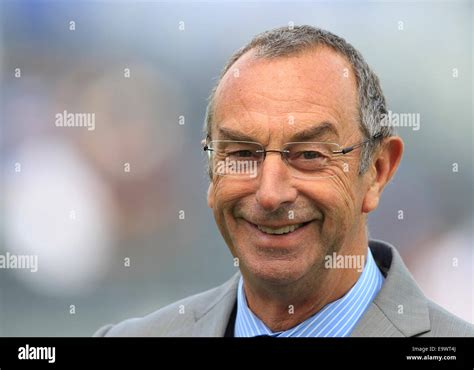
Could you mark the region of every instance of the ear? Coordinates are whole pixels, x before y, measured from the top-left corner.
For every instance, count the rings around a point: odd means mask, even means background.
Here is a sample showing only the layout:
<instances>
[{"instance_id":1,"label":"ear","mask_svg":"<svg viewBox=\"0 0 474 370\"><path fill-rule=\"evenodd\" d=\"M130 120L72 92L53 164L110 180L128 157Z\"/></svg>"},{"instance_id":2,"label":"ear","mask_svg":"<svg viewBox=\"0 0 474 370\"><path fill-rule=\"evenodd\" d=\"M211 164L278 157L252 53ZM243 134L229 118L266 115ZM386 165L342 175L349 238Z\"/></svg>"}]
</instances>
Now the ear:
<instances>
[{"instance_id":1,"label":"ear","mask_svg":"<svg viewBox=\"0 0 474 370\"><path fill-rule=\"evenodd\" d=\"M368 213L377 208L383 189L395 173L402 157L404 144L401 138L397 136L393 136L385 139L378 151L376 153L371 166L367 174L369 177L368 189L366 194L362 203L362 212Z\"/></svg>"},{"instance_id":2,"label":"ear","mask_svg":"<svg viewBox=\"0 0 474 370\"><path fill-rule=\"evenodd\" d=\"M212 209L214 204L214 197L213 184L211 181L208 188L207 197L208 207Z\"/></svg>"}]
</instances>

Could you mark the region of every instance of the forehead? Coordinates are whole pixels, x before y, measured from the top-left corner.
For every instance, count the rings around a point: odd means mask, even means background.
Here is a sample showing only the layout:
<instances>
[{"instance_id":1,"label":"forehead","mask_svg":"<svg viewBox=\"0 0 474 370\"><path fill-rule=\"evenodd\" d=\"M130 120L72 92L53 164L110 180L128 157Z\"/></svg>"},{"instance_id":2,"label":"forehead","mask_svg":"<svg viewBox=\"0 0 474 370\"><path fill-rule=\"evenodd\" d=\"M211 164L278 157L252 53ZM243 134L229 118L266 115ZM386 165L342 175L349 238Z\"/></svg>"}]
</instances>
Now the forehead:
<instances>
[{"instance_id":1,"label":"forehead","mask_svg":"<svg viewBox=\"0 0 474 370\"><path fill-rule=\"evenodd\" d=\"M358 114L357 83L350 64L344 57L328 47L318 47L295 55L272 58L255 58L255 53L251 50L244 55L227 71L216 90L214 110L214 125L219 125L225 122L232 125L237 121L240 128L246 131L258 131L287 122L289 117L293 117L296 124L288 128L296 131L300 123L305 124L331 121L339 132L356 128L354 121Z\"/></svg>"}]
</instances>

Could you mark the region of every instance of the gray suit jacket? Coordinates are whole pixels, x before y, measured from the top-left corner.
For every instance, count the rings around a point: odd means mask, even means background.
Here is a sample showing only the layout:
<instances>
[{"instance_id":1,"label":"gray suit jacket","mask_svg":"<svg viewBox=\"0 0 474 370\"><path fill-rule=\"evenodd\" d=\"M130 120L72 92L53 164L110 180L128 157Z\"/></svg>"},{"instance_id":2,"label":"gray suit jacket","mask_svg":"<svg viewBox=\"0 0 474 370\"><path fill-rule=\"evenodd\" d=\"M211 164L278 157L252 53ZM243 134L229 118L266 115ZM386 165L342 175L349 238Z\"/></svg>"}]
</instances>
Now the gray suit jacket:
<instances>
[{"instance_id":1,"label":"gray suit jacket","mask_svg":"<svg viewBox=\"0 0 474 370\"><path fill-rule=\"evenodd\" d=\"M381 290L357 324L351 335L355 337L400 337L421 336L426 337L453 336L474 336L474 325L464 321L451 314L425 297L404 264L400 256L394 247L381 241L370 241L369 246L380 269L386 278ZM198 337L223 336L236 300L237 285L240 274L236 274L228 281L217 288L189 297L165 307L142 318L129 319L118 324L103 326L93 336L157 336L179 337L183 336Z\"/></svg>"}]
</instances>

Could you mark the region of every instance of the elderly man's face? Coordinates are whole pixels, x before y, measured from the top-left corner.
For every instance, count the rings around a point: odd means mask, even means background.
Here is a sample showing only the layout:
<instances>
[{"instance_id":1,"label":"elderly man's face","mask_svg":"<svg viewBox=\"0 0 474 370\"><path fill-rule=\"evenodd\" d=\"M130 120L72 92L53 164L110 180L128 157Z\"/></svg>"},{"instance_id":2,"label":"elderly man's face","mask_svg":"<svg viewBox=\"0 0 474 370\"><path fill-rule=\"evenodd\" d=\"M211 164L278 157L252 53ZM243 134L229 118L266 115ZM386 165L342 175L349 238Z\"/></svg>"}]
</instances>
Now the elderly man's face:
<instances>
[{"instance_id":1,"label":"elderly man's face","mask_svg":"<svg viewBox=\"0 0 474 370\"><path fill-rule=\"evenodd\" d=\"M328 171L332 176L327 178L305 179L292 176L287 165L278 153L268 153L256 178L248 179L214 175L208 194L208 202L213 211L217 224L233 255L239 258L241 270L249 276L277 283L291 283L324 268L324 256L340 250L346 244L357 239L365 228L365 217L361 209L368 185L363 176L357 175L361 150L355 150L337 161ZM292 142L298 133L329 122L334 130L328 129L306 140L337 143L344 147L364 139L358 127L358 99L355 79L349 63L341 56L329 48L321 47L298 55L271 59L253 59L250 51L236 62L224 77L217 90L212 140L238 139L239 135L260 143L267 149L281 149L285 143ZM268 228L276 229L289 225L300 226L295 231L283 234L272 234Z\"/></svg>"}]
</instances>

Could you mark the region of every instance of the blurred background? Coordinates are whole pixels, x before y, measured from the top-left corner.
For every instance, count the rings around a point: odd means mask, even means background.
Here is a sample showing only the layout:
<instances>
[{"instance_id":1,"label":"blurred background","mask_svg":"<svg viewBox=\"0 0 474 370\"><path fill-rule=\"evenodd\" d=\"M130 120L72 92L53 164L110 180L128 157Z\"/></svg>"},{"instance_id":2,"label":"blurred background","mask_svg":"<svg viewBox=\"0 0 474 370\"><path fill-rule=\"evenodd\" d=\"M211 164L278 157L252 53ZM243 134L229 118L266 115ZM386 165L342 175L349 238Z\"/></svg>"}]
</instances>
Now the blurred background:
<instances>
[{"instance_id":1,"label":"blurred background","mask_svg":"<svg viewBox=\"0 0 474 370\"><path fill-rule=\"evenodd\" d=\"M392 112L420 114L420 128L402 127L397 130L406 142L406 152L397 175L385 192L378 210L370 216L370 235L396 245L426 295L460 317L474 323L473 244L473 78L473 7L471 2L219 2L3 1L0 6L0 254L38 255L38 272L22 269L0 269L0 336L89 336L102 325L145 314L185 296L219 285L236 271L231 257L206 204L207 177L200 143L207 96L228 57L257 33L279 26L307 24L325 28L345 38L360 51L379 76ZM95 129L56 126L56 114L69 113L95 113Z\"/></svg>"}]
</instances>

